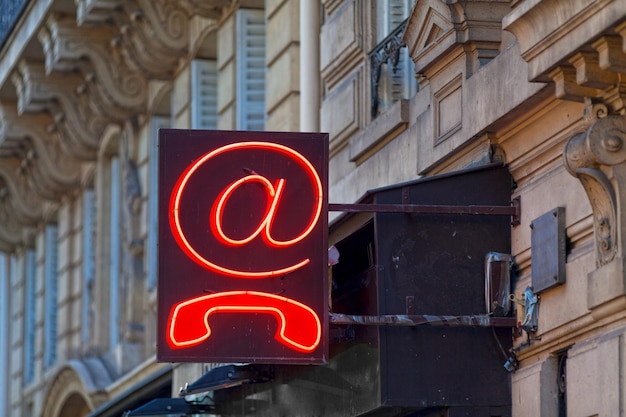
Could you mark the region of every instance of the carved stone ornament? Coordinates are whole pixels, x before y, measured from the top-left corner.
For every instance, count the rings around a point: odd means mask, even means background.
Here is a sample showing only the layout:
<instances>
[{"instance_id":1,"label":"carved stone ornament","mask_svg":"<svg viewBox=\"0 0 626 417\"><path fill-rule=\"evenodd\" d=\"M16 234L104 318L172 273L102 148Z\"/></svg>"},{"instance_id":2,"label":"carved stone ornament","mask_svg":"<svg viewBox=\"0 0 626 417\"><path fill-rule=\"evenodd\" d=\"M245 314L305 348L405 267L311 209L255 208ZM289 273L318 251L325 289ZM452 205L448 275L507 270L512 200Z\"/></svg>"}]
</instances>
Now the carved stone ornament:
<instances>
[{"instance_id":1,"label":"carved stone ornament","mask_svg":"<svg viewBox=\"0 0 626 417\"><path fill-rule=\"evenodd\" d=\"M120 8L123 0L75 0L76 7L77 21L80 26L100 25L108 21L115 9Z\"/></svg>"},{"instance_id":2,"label":"carved stone ornament","mask_svg":"<svg viewBox=\"0 0 626 417\"><path fill-rule=\"evenodd\" d=\"M0 165L0 176L4 181L5 186L3 190L5 202L9 204L10 209L14 215L14 220L23 226L34 225L41 219L43 214L44 200L33 190L28 182L27 177L20 168L20 163L17 158L9 157L2 157Z\"/></svg>"},{"instance_id":3,"label":"carved stone ornament","mask_svg":"<svg viewBox=\"0 0 626 417\"><path fill-rule=\"evenodd\" d=\"M87 89L97 108L101 108L106 115L121 123L128 118L129 113L141 113L146 111L148 81L141 73L131 70L116 49L111 47L111 41L116 35L116 31L112 27L90 28L77 28L74 18L51 15L39 33L39 38L44 50L46 58L46 70L49 74L52 70L69 71L79 69L83 74L86 80L79 88Z\"/></svg>"},{"instance_id":4,"label":"carved stone ornament","mask_svg":"<svg viewBox=\"0 0 626 417\"><path fill-rule=\"evenodd\" d=\"M1 103L0 108L0 140L3 150L9 147L16 150L12 154L20 159L20 169L26 172L33 187L42 198L53 200L59 199L60 195L78 187L80 183L80 163L65 152L60 142L59 135L46 133L46 129L52 122L51 116L43 113L18 116L14 103Z\"/></svg>"},{"instance_id":5,"label":"carved stone ornament","mask_svg":"<svg viewBox=\"0 0 626 417\"><path fill-rule=\"evenodd\" d=\"M593 210L597 267L604 265L613 260L624 243L624 236L619 228L624 228L623 212L626 216L624 203L626 199L626 116L609 115L606 107L602 105L591 106L590 101L587 101L586 119L590 125L586 131L571 138L565 146L564 158L565 166L571 174L579 179L585 190Z\"/></svg>"},{"instance_id":6,"label":"carved stone ornament","mask_svg":"<svg viewBox=\"0 0 626 417\"><path fill-rule=\"evenodd\" d=\"M116 11L111 16L113 20L120 30L120 34L113 40L113 44L124 57L128 65L136 71L156 79L169 79L177 68L180 60L186 55L188 49L189 35L189 16L186 10L182 8L175 2L168 0L130 0L122 2L122 8Z\"/></svg>"},{"instance_id":7,"label":"carved stone ornament","mask_svg":"<svg viewBox=\"0 0 626 417\"><path fill-rule=\"evenodd\" d=\"M12 252L22 241L22 226L16 221L12 206L10 199L10 191L7 183L0 177L0 249L4 252Z\"/></svg>"},{"instance_id":8,"label":"carved stone ornament","mask_svg":"<svg viewBox=\"0 0 626 417\"><path fill-rule=\"evenodd\" d=\"M498 55L502 38L502 18L511 11L510 1L506 0L476 1L458 0L418 0L411 13L407 27L402 39L409 49L409 53L415 64L416 73L425 75L428 79L430 73L434 71L442 57L453 52L455 45L462 45L466 55L467 70L469 75Z\"/></svg>"},{"instance_id":9,"label":"carved stone ornament","mask_svg":"<svg viewBox=\"0 0 626 417\"><path fill-rule=\"evenodd\" d=\"M221 16L221 12L224 7L229 5L233 0L182 0L178 2L188 11L190 15L198 15L206 18L217 19Z\"/></svg>"},{"instance_id":10,"label":"carved stone ornament","mask_svg":"<svg viewBox=\"0 0 626 417\"><path fill-rule=\"evenodd\" d=\"M43 65L21 61L12 77L18 96L18 113L47 111L53 118L54 122L49 128L50 132L58 131L63 139L66 152L76 158L83 160L95 160L99 144L99 140L107 125L112 121L106 118L93 107L93 103L88 96L77 91L82 82L81 77L76 74L63 74L55 72L46 76Z\"/></svg>"}]
</instances>

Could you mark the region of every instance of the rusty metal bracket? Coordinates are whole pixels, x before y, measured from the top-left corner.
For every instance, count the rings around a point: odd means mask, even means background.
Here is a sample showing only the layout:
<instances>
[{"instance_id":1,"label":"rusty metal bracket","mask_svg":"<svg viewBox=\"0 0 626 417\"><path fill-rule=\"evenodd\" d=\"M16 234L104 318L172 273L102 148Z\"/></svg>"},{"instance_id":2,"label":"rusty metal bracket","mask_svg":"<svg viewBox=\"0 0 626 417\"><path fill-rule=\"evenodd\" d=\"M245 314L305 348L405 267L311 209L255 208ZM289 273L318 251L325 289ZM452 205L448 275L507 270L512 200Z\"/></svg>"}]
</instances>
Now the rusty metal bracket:
<instances>
[{"instance_id":1,"label":"rusty metal bracket","mask_svg":"<svg viewBox=\"0 0 626 417\"><path fill-rule=\"evenodd\" d=\"M404 204L354 204L328 203L328 211L347 212L364 212L387 213L435 214L487 215L511 216L511 223L514 227L520 224L521 212L521 200L518 198L513 199L510 206L465 205L426 205Z\"/></svg>"},{"instance_id":2,"label":"rusty metal bracket","mask_svg":"<svg viewBox=\"0 0 626 417\"><path fill-rule=\"evenodd\" d=\"M482 315L449 316L445 315L393 315L371 316L350 315L334 313L329 313L330 324L345 325L389 326L418 326L422 325L437 326L460 327L517 327L517 322L515 318L511 317L495 317L482 314Z\"/></svg>"}]
</instances>

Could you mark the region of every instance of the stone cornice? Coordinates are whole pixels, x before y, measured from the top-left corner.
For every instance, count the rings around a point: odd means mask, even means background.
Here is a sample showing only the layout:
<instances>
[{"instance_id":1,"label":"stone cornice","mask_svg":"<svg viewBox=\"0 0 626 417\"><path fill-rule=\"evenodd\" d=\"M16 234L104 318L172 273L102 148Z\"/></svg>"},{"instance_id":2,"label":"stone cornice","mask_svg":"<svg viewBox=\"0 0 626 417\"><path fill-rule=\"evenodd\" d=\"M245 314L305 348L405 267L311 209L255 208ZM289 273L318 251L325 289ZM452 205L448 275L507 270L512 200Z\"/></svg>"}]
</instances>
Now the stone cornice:
<instances>
[{"instance_id":1,"label":"stone cornice","mask_svg":"<svg viewBox=\"0 0 626 417\"><path fill-rule=\"evenodd\" d=\"M612 114L622 114L626 112L626 22L605 31L611 33L595 37L593 41L578 45L576 49L566 58L554 63L551 70L541 76L555 83L556 97L565 100L582 102L589 99L594 103L601 103L607 105L607 111Z\"/></svg>"},{"instance_id":2,"label":"stone cornice","mask_svg":"<svg viewBox=\"0 0 626 417\"><path fill-rule=\"evenodd\" d=\"M611 27L618 24L625 19L626 0L573 0L565 2L561 0L542 0L541 2L533 1L527 1L507 15L503 21L504 28L515 35L520 46L522 56L529 64L529 79L533 81L541 81L546 82L550 80L549 73L556 65L563 64L569 58L578 51L582 44L591 43L598 35L611 33Z\"/></svg>"}]
</instances>

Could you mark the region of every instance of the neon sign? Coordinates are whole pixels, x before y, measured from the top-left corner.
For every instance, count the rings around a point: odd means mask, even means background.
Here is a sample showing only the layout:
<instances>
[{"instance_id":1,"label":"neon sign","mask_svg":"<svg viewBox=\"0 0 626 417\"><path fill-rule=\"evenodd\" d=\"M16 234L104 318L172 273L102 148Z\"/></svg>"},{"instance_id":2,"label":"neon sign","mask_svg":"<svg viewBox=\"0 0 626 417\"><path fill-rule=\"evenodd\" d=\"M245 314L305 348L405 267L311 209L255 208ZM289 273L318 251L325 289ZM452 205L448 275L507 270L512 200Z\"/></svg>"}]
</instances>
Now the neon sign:
<instances>
[{"instance_id":1,"label":"neon sign","mask_svg":"<svg viewBox=\"0 0 626 417\"><path fill-rule=\"evenodd\" d=\"M262 292L246 291L232 291L199 297L179 303L172 309L168 323L170 345L173 349L197 345L210 337L211 331L208 318L212 313L247 313L254 312L272 314L279 322L279 329L274 337L280 342L296 350L304 352L311 352L319 345L321 338L321 325L319 317L312 309L304 304L288 298ZM198 326L177 326L177 322L189 323L194 321L198 321Z\"/></svg>"},{"instance_id":2,"label":"neon sign","mask_svg":"<svg viewBox=\"0 0 626 417\"><path fill-rule=\"evenodd\" d=\"M244 278L266 278L271 276L282 275L295 270L307 264L310 259L305 259L295 264L277 269L264 271L241 271L223 267L199 254L188 241L180 221L181 199L189 180L203 164L208 163L216 156L226 152L231 152L237 150L251 150L258 149L263 150L276 151L284 154L301 164L308 174L313 185L314 193L314 204L310 221L306 228L294 238L286 241L279 241L271 237L271 227L286 180L281 178L275 188L266 177L258 175L249 175L239 179L224 189L215 203L210 219L211 229L221 243L234 246L244 245L249 242L262 232L265 242L271 246L290 246L305 238L310 234L320 217L323 201L323 193L321 181L312 164L296 151L285 146L274 143L256 142L242 142L227 145L207 153L190 165L181 176L173 190L169 208L170 218L170 226L178 243L190 258L204 267L221 274ZM268 202L263 219L256 230L245 239L238 240L228 237L222 226L222 220L224 208L231 194L242 185L251 182L257 182L264 186L268 195Z\"/></svg>"},{"instance_id":3,"label":"neon sign","mask_svg":"<svg viewBox=\"0 0 626 417\"><path fill-rule=\"evenodd\" d=\"M324 336L327 325L327 239L326 199L328 135L322 134L203 131L161 129L159 141L160 156L159 301L158 359L165 361L223 362L230 361L293 363L325 363L329 344Z\"/></svg>"}]
</instances>

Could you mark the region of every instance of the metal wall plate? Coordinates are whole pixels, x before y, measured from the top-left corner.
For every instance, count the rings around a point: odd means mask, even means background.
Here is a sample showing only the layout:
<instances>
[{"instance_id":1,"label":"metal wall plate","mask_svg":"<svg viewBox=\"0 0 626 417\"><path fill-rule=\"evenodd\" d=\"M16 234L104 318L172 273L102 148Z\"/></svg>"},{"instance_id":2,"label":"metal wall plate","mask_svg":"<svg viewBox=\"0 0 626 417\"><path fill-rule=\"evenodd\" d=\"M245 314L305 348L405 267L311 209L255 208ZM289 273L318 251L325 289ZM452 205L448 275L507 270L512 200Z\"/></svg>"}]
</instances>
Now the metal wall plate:
<instances>
[{"instance_id":1,"label":"metal wall plate","mask_svg":"<svg viewBox=\"0 0 626 417\"><path fill-rule=\"evenodd\" d=\"M565 270L566 256L565 207L558 207L535 219L531 224L531 255L532 264L531 266L533 291L537 293L564 283L566 278Z\"/></svg>"}]
</instances>

